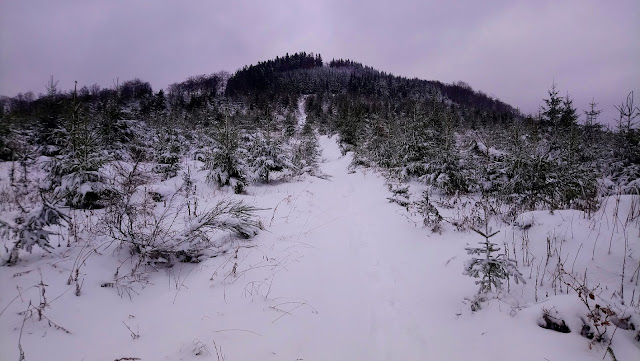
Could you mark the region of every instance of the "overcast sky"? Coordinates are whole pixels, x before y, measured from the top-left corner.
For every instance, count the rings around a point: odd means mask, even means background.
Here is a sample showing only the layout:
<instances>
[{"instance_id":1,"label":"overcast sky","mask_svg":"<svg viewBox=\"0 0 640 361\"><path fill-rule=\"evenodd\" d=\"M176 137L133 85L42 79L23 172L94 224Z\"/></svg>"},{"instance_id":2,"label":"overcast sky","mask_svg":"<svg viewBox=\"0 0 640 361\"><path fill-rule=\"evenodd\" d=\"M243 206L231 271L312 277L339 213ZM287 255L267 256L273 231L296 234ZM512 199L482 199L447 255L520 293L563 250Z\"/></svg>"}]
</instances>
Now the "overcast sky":
<instances>
[{"instance_id":1,"label":"overcast sky","mask_svg":"<svg viewBox=\"0 0 640 361\"><path fill-rule=\"evenodd\" d=\"M447 82L461 80L526 112L536 112L551 83L555 81L563 95L568 91L582 112L593 97L606 112L604 118L614 117L613 106L622 102L629 91L636 90L636 103L640 104L640 0L507 1L503 0L430 1L268 0L183 1L169 0L1 0L0 5L0 94L12 96L25 91L44 92L49 75L55 75L63 89L70 89L75 79L80 84L110 86L115 78L126 80L137 77L150 82L156 90L194 75L226 70L232 72L247 64L298 51L321 53L324 59L349 58L393 74Z\"/></svg>"}]
</instances>

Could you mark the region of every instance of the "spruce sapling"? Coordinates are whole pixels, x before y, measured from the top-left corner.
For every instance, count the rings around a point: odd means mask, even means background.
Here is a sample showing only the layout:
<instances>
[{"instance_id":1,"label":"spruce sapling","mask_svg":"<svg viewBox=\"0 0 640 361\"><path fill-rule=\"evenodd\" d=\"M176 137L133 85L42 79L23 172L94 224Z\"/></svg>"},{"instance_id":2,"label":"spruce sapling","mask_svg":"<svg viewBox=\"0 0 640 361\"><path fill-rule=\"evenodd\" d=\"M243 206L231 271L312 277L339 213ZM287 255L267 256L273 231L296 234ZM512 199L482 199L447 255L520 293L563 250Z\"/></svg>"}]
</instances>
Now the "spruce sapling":
<instances>
[{"instance_id":1,"label":"spruce sapling","mask_svg":"<svg viewBox=\"0 0 640 361\"><path fill-rule=\"evenodd\" d=\"M49 201L41 193L41 204L34 206L30 211L23 208L20 214L11 222L0 220L0 235L9 236L15 240L12 249L8 252L7 265L12 265L16 264L19 258L19 251L23 250L31 253L35 245L48 252L53 247L50 243L50 237L53 233L44 228L54 225L58 225L68 221L69 217L60 211L54 203Z\"/></svg>"},{"instance_id":2,"label":"spruce sapling","mask_svg":"<svg viewBox=\"0 0 640 361\"><path fill-rule=\"evenodd\" d=\"M503 254L495 255L501 249L494 243L489 240L500 232L492 232L488 224L489 223L485 206L485 230L481 231L473 227L472 230L484 238L479 247L469 247L465 248L468 254L478 256L466 261L463 274L476 278L482 278L474 283L480 286L472 302L471 308L473 312L480 309L480 303L485 300L487 295L494 291L499 293L503 288L503 282L513 277L517 283L521 282L526 283L522 275L517 268L516 261L508 258Z\"/></svg>"}]
</instances>

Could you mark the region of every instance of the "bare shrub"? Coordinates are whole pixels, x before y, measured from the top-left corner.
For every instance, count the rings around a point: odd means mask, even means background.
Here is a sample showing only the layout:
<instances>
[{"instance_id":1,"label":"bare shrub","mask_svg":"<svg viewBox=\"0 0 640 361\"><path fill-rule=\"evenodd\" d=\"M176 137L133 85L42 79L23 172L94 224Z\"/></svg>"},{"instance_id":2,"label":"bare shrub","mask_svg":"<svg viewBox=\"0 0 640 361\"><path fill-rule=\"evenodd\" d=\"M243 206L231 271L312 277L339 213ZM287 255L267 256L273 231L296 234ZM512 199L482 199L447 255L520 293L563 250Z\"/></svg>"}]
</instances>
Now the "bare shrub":
<instances>
[{"instance_id":1,"label":"bare shrub","mask_svg":"<svg viewBox=\"0 0 640 361\"><path fill-rule=\"evenodd\" d=\"M214 235L221 230L245 238L249 238L257 234L262 227L255 214L259 209L239 201L224 199L219 201L213 208L206 210L195 216L186 216L187 203L179 200L178 194L174 194L163 206L157 204L141 185L135 186L137 167L133 166L128 174L122 174L118 185L119 191L111 205L107 207L101 221L101 232L117 242L119 247L124 247L129 250L133 262L132 273L136 271L140 265L161 265L170 266L177 262L185 262L196 263L205 258L217 255L217 250L223 246L224 241L216 241Z\"/></svg>"}]
</instances>

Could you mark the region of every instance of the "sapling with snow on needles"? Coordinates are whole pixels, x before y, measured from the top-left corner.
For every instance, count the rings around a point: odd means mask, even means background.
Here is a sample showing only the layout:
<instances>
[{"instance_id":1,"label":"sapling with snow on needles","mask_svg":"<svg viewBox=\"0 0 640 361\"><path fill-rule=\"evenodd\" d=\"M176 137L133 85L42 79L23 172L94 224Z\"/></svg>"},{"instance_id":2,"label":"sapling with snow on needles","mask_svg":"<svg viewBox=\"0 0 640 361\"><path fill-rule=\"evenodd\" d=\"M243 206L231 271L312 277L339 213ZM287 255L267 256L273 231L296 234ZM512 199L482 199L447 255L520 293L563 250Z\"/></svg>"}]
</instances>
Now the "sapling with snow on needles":
<instances>
[{"instance_id":1,"label":"sapling with snow on needles","mask_svg":"<svg viewBox=\"0 0 640 361\"><path fill-rule=\"evenodd\" d=\"M466 261L463 274L476 278L482 278L475 282L479 287L477 293L471 301L471 307L472 311L480 310L480 303L486 300L488 295L493 292L500 292L503 288L504 281L514 277L516 283L526 283L522 275L518 270L516 261L508 258L503 254L496 255L500 248L489 240L500 232L492 232L488 224L488 219L485 219L485 230L483 231L473 228L471 229L484 238L479 247L469 247L465 248L469 255L479 255Z\"/></svg>"},{"instance_id":2,"label":"sapling with snow on needles","mask_svg":"<svg viewBox=\"0 0 640 361\"><path fill-rule=\"evenodd\" d=\"M47 252L54 247L50 243L50 236L54 233L46 229L50 226L55 225L59 225L68 221L69 217L60 211L55 203L50 201L41 193L41 202L35 205L30 209L21 208L21 212L14 217L12 221L5 221L0 219L0 236L15 240L11 250L5 247L7 253L7 257L2 263L10 266L16 264L19 259L20 250L26 251L31 253L34 245L36 245Z\"/></svg>"},{"instance_id":3,"label":"sapling with snow on needles","mask_svg":"<svg viewBox=\"0 0 640 361\"><path fill-rule=\"evenodd\" d=\"M418 212L423 218L423 223L425 227L429 227L433 233L437 233L436 232L440 233L442 229L441 223L443 218L436 207L430 202L429 195L427 191L423 191L422 197L419 201L415 202L415 206Z\"/></svg>"},{"instance_id":4,"label":"sapling with snow on needles","mask_svg":"<svg viewBox=\"0 0 640 361\"><path fill-rule=\"evenodd\" d=\"M214 183L219 187L230 186L236 194L243 193L246 188L248 168L245 160L249 157L248 152L243 146L238 129L233 126L227 116L223 126L214 133L214 144L206 154L203 169L208 171L207 178L209 182Z\"/></svg>"}]
</instances>

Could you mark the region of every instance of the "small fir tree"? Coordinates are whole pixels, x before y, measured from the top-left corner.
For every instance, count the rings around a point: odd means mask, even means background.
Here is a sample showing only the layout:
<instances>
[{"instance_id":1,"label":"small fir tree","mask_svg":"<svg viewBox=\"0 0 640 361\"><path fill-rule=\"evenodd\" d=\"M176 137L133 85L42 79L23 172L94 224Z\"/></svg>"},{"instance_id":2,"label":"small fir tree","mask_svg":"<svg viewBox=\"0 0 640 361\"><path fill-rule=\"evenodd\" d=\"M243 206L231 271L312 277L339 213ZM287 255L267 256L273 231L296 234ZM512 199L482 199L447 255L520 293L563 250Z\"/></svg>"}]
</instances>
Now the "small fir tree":
<instances>
[{"instance_id":1,"label":"small fir tree","mask_svg":"<svg viewBox=\"0 0 640 361\"><path fill-rule=\"evenodd\" d=\"M567 127L576 126L578 118L577 111L573 105L573 100L569 97L568 93L562 100L561 112L559 121L561 127Z\"/></svg>"},{"instance_id":2,"label":"small fir tree","mask_svg":"<svg viewBox=\"0 0 640 361\"><path fill-rule=\"evenodd\" d=\"M214 135L214 145L210 150L205 159L205 164L203 169L208 170L207 179L210 182L215 183L218 187L231 186L237 194L242 193L246 186L246 170L247 166L245 160L248 156L247 151L242 147L238 131L232 125L226 116L224 124Z\"/></svg>"},{"instance_id":3,"label":"small fir tree","mask_svg":"<svg viewBox=\"0 0 640 361\"><path fill-rule=\"evenodd\" d=\"M8 265L13 265L17 263L20 251L32 252L35 245L48 252L54 247L50 243L50 236L55 234L45 228L54 225L60 225L68 221L68 216L61 212L58 208L56 204L50 201L40 192L40 197L41 201L30 209L26 209L21 206L21 211L10 221L5 221L0 219L0 236L4 237L8 237L15 240L11 250L7 249L7 256L4 262Z\"/></svg>"},{"instance_id":4,"label":"small fir tree","mask_svg":"<svg viewBox=\"0 0 640 361\"><path fill-rule=\"evenodd\" d=\"M504 282L513 277L517 284L518 282L526 283L522 275L518 270L516 261L508 258L503 254L495 255L501 249L494 243L489 240L500 232L499 231L493 232L489 229L487 210L485 204L485 230L483 231L473 228L471 229L484 238L479 247L469 247L465 248L469 255L476 255L480 257L474 257L465 262L463 275L481 279L474 283L480 285L476 295L472 300L471 309L474 311L480 309L480 303L484 301L490 293L502 291Z\"/></svg>"},{"instance_id":5,"label":"small fir tree","mask_svg":"<svg viewBox=\"0 0 640 361\"><path fill-rule=\"evenodd\" d=\"M153 172L161 175L163 181L170 178L176 177L181 168L180 165L180 157L183 150L184 139L174 130L169 128L161 129L155 142L154 141L155 155L155 160L157 164L153 167Z\"/></svg>"},{"instance_id":6,"label":"small fir tree","mask_svg":"<svg viewBox=\"0 0 640 361\"><path fill-rule=\"evenodd\" d=\"M57 199L65 199L68 206L81 209L100 208L104 206L103 202L112 191L100 169L107 161L106 155L100 148L101 144L95 130L91 128L85 115L85 110L78 98L76 87L73 92L70 121L66 124L66 128L60 134L65 139L66 147L49 164L50 171L48 176L49 186L54 192Z\"/></svg>"},{"instance_id":7,"label":"small fir tree","mask_svg":"<svg viewBox=\"0 0 640 361\"><path fill-rule=\"evenodd\" d=\"M305 123L301 132L294 141L293 145L292 160L293 165L302 173L312 173L317 170L320 153L318 139L311 126L309 123Z\"/></svg>"},{"instance_id":8,"label":"small fir tree","mask_svg":"<svg viewBox=\"0 0 640 361\"><path fill-rule=\"evenodd\" d=\"M252 171L254 179L262 183L270 183L270 176L273 171L281 171L289 169L296 169L291 160L290 149L287 149L280 136L274 132L270 131L270 127L265 128L267 129L258 132L253 138L250 167Z\"/></svg>"},{"instance_id":9,"label":"small fir tree","mask_svg":"<svg viewBox=\"0 0 640 361\"><path fill-rule=\"evenodd\" d=\"M432 232L441 232L442 228L441 223L443 220L443 218L436 207L430 202L428 191L424 191L420 200L415 203L416 208L418 212L423 218L423 223L425 227L429 227Z\"/></svg>"}]
</instances>

